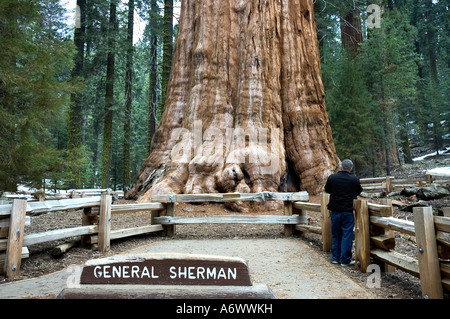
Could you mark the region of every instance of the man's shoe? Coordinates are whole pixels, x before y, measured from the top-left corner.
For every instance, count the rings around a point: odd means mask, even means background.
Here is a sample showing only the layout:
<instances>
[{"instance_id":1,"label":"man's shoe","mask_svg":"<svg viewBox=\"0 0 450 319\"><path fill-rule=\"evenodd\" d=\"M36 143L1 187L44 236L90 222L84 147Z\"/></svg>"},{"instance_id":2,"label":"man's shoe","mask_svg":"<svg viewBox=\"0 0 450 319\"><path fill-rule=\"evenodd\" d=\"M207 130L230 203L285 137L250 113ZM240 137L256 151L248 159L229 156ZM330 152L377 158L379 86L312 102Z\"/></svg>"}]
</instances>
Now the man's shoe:
<instances>
[{"instance_id":1,"label":"man's shoe","mask_svg":"<svg viewBox=\"0 0 450 319\"><path fill-rule=\"evenodd\" d=\"M339 264L339 261L332 260L332 264Z\"/></svg>"},{"instance_id":2,"label":"man's shoe","mask_svg":"<svg viewBox=\"0 0 450 319\"><path fill-rule=\"evenodd\" d=\"M350 266L355 264L355 262L356 261L352 260L348 263L346 264L342 264L341 262L341 266Z\"/></svg>"}]
</instances>

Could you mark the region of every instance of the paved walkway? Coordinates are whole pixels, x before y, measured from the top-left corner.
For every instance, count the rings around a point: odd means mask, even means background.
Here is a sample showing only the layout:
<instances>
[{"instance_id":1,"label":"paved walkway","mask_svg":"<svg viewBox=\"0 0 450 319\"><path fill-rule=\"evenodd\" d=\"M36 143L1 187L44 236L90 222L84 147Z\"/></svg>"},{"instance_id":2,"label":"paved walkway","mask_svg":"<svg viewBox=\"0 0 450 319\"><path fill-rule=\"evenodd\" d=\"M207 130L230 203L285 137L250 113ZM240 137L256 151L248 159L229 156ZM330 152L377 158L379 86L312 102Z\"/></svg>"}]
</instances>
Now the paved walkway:
<instances>
[{"instance_id":1,"label":"paved walkway","mask_svg":"<svg viewBox=\"0 0 450 319\"><path fill-rule=\"evenodd\" d=\"M265 284L269 286L278 299L333 299L337 298L350 299L372 299L377 297L367 288L362 287L343 274L339 269L340 265L333 265L319 254L308 246L308 244L300 239L290 238L280 239L260 239L170 240L158 241L128 252L132 254L159 252L190 253L240 257L246 260L250 269L250 274L254 283ZM6 299L29 298L54 298L62 290L72 283L76 275L75 268L38 278L0 285L0 298Z\"/></svg>"}]
</instances>

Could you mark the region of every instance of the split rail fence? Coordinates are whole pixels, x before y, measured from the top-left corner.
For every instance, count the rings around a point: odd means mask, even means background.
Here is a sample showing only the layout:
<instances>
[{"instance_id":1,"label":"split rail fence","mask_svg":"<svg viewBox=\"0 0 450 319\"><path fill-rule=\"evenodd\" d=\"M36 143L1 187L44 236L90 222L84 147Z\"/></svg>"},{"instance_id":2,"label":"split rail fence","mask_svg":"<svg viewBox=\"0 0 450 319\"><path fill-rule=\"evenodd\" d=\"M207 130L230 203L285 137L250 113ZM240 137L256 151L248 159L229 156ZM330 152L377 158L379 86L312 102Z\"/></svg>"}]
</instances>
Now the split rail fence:
<instances>
[{"instance_id":1,"label":"split rail fence","mask_svg":"<svg viewBox=\"0 0 450 319\"><path fill-rule=\"evenodd\" d=\"M372 193L377 192L385 192L388 194L392 192L397 190L401 190L405 188L414 187L421 187L432 184L437 184L450 183L449 177L443 177L427 174L420 177L412 177L405 179L400 179L393 176L380 177L368 178L361 178L360 181L364 192Z\"/></svg>"},{"instance_id":2,"label":"split rail fence","mask_svg":"<svg viewBox=\"0 0 450 319\"><path fill-rule=\"evenodd\" d=\"M432 207L418 207L413 209L414 222L393 217L392 205L382 205L370 203L363 199L357 199L355 203L355 255L356 267L363 272L369 271L372 264L379 264L387 271L394 271L396 267L421 279L422 297L429 299L441 299L450 292L450 217L440 216L434 216ZM417 248L417 259L395 251L395 240L394 231L409 235L414 236Z\"/></svg>"},{"instance_id":3,"label":"split rail fence","mask_svg":"<svg viewBox=\"0 0 450 319\"><path fill-rule=\"evenodd\" d=\"M112 195L105 194L100 196L72 199L29 202L22 199L15 199L12 204L0 205L0 273L9 278L19 276L21 260L30 256L28 246L76 237L81 240L82 245L98 244L98 250L104 252L109 250L110 240L165 230L162 225L153 223L152 219L158 212L162 214L166 206L160 203L152 203L117 205L112 205ZM24 228L30 225L30 215L49 213L54 213L72 210L83 210L81 218L81 226L51 230L44 232L25 235ZM111 221L112 215L123 213L130 213L140 211L150 211L149 225L119 230L111 230Z\"/></svg>"},{"instance_id":4,"label":"split rail fence","mask_svg":"<svg viewBox=\"0 0 450 319\"><path fill-rule=\"evenodd\" d=\"M172 195L153 196L153 202L138 204L124 204L116 205L112 204L112 197L108 192L100 196L71 199L40 201L28 201L21 199L14 199L12 204L0 205L0 272L7 278L18 276L20 272L21 259L29 257L28 246L76 237L80 239L83 246L97 244L97 248L101 253L110 250L110 241L116 239L132 236L158 232L163 236L175 236L175 225L180 224L205 223L277 224L284 224L286 234L291 234L297 224L307 224L307 217L293 214L293 202L308 201L309 197L307 192L290 193L280 193L268 192L245 194L234 193L230 194ZM209 217L191 217L187 218L175 216L176 202L189 202L272 201L270 200L284 201L284 215L232 215ZM81 226L53 230L39 233L25 234L25 226L30 225L30 215L67 211L82 210ZM111 229L113 215L149 211L150 213L148 225L132 228L115 230Z\"/></svg>"},{"instance_id":5,"label":"split rail fence","mask_svg":"<svg viewBox=\"0 0 450 319\"><path fill-rule=\"evenodd\" d=\"M151 203L113 205L111 195L105 193L99 197L83 198L37 202L29 202L16 198L12 205L0 205L0 251L6 251L0 258L0 267L5 277L19 276L21 259L28 257L27 246L79 236L83 245L96 244L100 253L110 250L110 240L154 232L158 232L163 236L175 236L175 225L192 224L222 224L227 223L250 224L283 224L285 235L291 235L294 231L315 233L322 236L323 251L330 251L332 242L330 213L327 208L329 195L325 193L320 194L320 203L310 203L308 192L286 193L263 192L247 194L201 194L163 195L153 196ZM434 216L431 207L414 208L414 222L393 218L393 206L370 203L363 199L357 199L355 203L355 253L356 267L363 272L368 271L371 263L381 263L387 271L392 271L393 267L400 269L420 278L423 298L441 298L450 291L450 264L446 262L450 257L450 217ZM263 202L272 200L281 201L285 204L282 215L232 215L201 217L176 217L176 203L247 201ZM30 223L28 214L78 210L82 210L82 226L54 230L41 233L24 235L24 227ZM126 229L111 230L111 221L115 214L145 211L150 212L148 225ZM417 248L417 259L396 252L394 231L407 234L416 238ZM308 211L320 212L321 219L320 226L309 225L307 215Z\"/></svg>"}]
</instances>

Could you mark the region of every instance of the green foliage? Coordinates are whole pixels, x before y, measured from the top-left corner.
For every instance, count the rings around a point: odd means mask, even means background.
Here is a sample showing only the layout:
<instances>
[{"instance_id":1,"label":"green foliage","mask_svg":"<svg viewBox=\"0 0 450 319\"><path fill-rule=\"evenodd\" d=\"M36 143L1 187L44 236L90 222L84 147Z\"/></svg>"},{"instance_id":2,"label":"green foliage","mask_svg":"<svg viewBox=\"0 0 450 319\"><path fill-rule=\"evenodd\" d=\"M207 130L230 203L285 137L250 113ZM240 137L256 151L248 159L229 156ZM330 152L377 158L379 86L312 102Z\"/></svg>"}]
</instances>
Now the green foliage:
<instances>
[{"instance_id":1,"label":"green foliage","mask_svg":"<svg viewBox=\"0 0 450 319\"><path fill-rule=\"evenodd\" d=\"M406 13L397 9L392 9L383 15L382 28L369 30L369 36L362 47L367 86L374 99L376 105L375 114L378 114L376 122L381 126L381 136L382 149L389 152L392 147L399 149L404 155L407 162L411 160L410 155L408 133L412 128L410 123L417 122L417 93L418 71L417 66L418 56L414 51L414 42L417 36L417 31L415 27L409 24L408 17ZM389 140L394 140L392 144Z\"/></svg>"},{"instance_id":2,"label":"green foliage","mask_svg":"<svg viewBox=\"0 0 450 319\"><path fill-rule=\"evenodd\" d=\"M69 80L70 70L73 63L73 44L64 37L65 24L61 21L62 11L57 0L34 0L30 1L8 0L0 2L0 40L1 45L0 77L0 189L15 191L18 182L40 187L49 172L60 171L63 160L63 150L58 150L55 138L51 133L51 128L55 129L59 120L64 120L64 113L68 100L68 95L74 88Z\"/></svg>"},{"instance_id":3,"label":"green foliage","mask_svg":"<svg viewBox=\"0 0 450 319\"><path fill-rule=\"evenodd\" d=\"M108 24L109 7L104 5L104 1L94 0L94 5L88 8L87 16L94 21L88 21L86 40L88 49L85 56L85 88L83 95L83 102L86 121L83 128L85 138L84 145L88 153L89 165L85 168L82 183L84 187L97 187L101 185L102 169L101 161L103 153L102 145L103 141L103 123L105 96L107 52L107 45L108 37L103 27ZM146 157L148 105L149 97L150 41L153 34L158 37L157 84L156 89L158 102L161 100L161 86L160 82L162 69L162 11L163 3L159 1L159 10L151 10L150 1L135 1L139 16L134 19L146 21L143 40L135 43L134 48L132 105L131 122L131 133L128 138L130 142L130 174L132 183ZM110 188L122 188L123 182L123 146L125 137L123 129L124 117L126 56L127 46L125 41L127 36L128 6L119 4L117 8L118 23L120 27L118 35L115 39L115 53L114 104L112 108L114 115L112 126ZM151 16L155 23L150 25ZM161 115L161 111L156 113Z\"/></svg>"},{"instance_id":4,"label":"green foliage","mask_svg":"<svg viewBox=\"0 0 450 319\"><path fill-rule=\"evenodd\" d=\"M450 122L448 65L449 67L449 37L448 2L442 1L420 0L386 1L378 2L382 7L381 28L364 29L367 3L358 1L352 3L321 0L315 3L318 32L327 105L338 155L355 159L360 172L369 175L376 175L382 173L381 169L389 170L390 165L388 153L400 155L401 163L411 161L410 143L413 142L428 146L442 147L443 137ZM339 20L349 10L353 10L355 4L361 13L364 38L360 46L361 50L357 57L351 57L341 52Z\"/></svg>"},{"instance_id":5,"label":"green foliage","mask_svg":"<svg viewBox=\"0 0 450 319\"><path fill-rule=\"evenodd\" d=\"M339 158L352 158L356 167L365 166L373 161L373 154L372 150L376 124L374 120L374 113L370 106L370 95L365 86L364 78L361 77L362 67L360 59L352 56L346 52L341 52L339 58L334 61L330 61L333 65L333 81L328 87L326 96L331 125L333 129L333 135Z\"/></svg>"}]
</instances>

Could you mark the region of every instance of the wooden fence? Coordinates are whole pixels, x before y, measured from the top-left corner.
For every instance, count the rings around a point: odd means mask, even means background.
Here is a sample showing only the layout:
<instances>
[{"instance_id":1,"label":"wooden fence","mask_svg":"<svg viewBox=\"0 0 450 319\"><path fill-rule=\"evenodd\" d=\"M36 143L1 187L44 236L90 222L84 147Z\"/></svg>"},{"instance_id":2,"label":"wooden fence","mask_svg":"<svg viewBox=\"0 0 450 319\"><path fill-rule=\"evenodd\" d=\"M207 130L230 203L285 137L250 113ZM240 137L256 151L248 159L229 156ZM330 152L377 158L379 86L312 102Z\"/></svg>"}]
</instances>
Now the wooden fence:
<instances>
[{"instance_id":1,"label":"wooden fence","mask_svg":"<svg viewBox=\"0 0 450 319\"><path fill-rule=\"evenodd\" d=\"M73 199L30 202L20 199L15 199L12 204L0 205L0 270L6 278L14 277L20 274L21 259L29 257L28 246L75 237L79 237L84 245L98 243L98 250L104 252L109 249L110 240L147 233L163 231L163 225L152 223L152 217L158 213L164 213L165 205L158 203L132 204L122 205L112 205L112 195L105 194L100 196ZM75 210L83 210L81 221L81 226L53 230L44 232L25 235L23 228L31 222L28 215ZM116 230L111 230L111 215L123 213L137 212L138 211L150 211L149 225L132 228Z\"/></svg>"},{"instance_id":2,"label":"wooden fence","mask_svg":"<svg viewBox=\"0 0 450 319\"><path fill-rule=\"evenodd\" d=\"M109 189L72 189L65 191L50 192L49 190L39 189L41 190L35 190L23 191L16 193L11 193L7 192L1 195L8 200L20 199L33 200L49 200L68 199L89 197L96 196L101 196L102 193L107 192L114 196L118 198L124 198L124 192L119 190L120 191L112 191Z\"/></svg>"},{"instance_id":3,"label":"wooden fence","mask_svg":"<svg viewBox=\"0 0 450 319\"><path fill-rule=\"evenodd\" d=\"M174 236L176 225L200 223L211 224L223 223L260 224L282 224L286 235L292 234L294 230L302 232L310 232L322 235L323 251L330 251L332 242L330 213L326 207L330 196L324 192L320 196L320 203L310 203L307 192L285 193L262 192L249 194L158 195L153 197L153 203L113 205L111 195L105 194L98 197L38 202L28 202L17 198L12 205L0 205L0 239L0 251L7 251L0 258L6 278L19 275L21 259L27 257L28 252L26 246L73 237L80 236L83 243L90 244L97 243L99 252L109 251L111 240L145 233L158 232L164 236ZM450 217L433 216L431 207L414 208L414 222L393 218L393 206L370 203L363 199L357 199L355 203L355 253L356 267L365 273L371 263L382 263L388 271L395 267L420 278L423 296L427 298L443 298L443 291L450 292L450 264L443 259L450 259ZM275 200L284 202L283 215L233 215L202 217L176 217L176 204L188 202L270 201ZM30 222L26 214L63 211L83 209L82 226L55 230L24 236L24 227ZM129 229L111 230L112 217L116 214L133 212L146 211L150 212L149 224ZM415 237L417 245L417 259L395 252L394 230ZM321 226L308 225L307 211L321 212Z\"/></svg>"},{"instance_id":4,"label":"wooden fence","mask_svg":"<svg viewBox=\"0 0 450 319\"><path fill-rule=\"evenodd\" d=\"M371 263L380 263L388 271L392 271L393 267L400 269L420 278L423 298L442 299L444 291L450 292L450 264L448 263L450 242L450 217L434 216L431 207L420 207L413 209L414 222L392 217L392 206L373 204L359 198L355 203L355 255L356 267L365 273ZM394 230L415 237L417 248L417 258L413 258L395 251L395 245Z\"/></svg>"},{"instance_id":5,"label":"wooden fence","mask_svg":"<svg viewBox=\"0 0 450 319\"><path fill-rule=\"evenodd\" d=\"M393 271L397 268L420 278L423 298L443 299L444 293L450 294L450 208L444 208L444 216L434 216L432 207L420 207L413 209L414 222L393 217L393 208L390 200L386 199L384 204L371 203L364 199L357 199L355 203L355 267L364 273L372 263L380 264L384 271ZM306 231L322 235L323 251L330 251L332 242L330 213L326 207L329 200L329 194L323 193L320 196L320 204L301 202L294 202L293 206L301 211L300 215L306 215L305 211L312 211L321 212L321 226L315 226L303 224L296 225L295 230ZM395 231L415 237L417 249L417 259L395 251Z\"/></svg>"},{"instance_id":6,"label":"wooden fence","mask_svg":"<svg viewBox=\"0 0 450 319\"><path fill-rule=\"evenodd\" d=\"M291 234L296 225L308 223L306 216L293 214L293 203L310 200L307 192L287 193L261 192L261 193L241 194L237 193L229 194L173 195L165 195L153 196L153 202L140 204L128 204L116 205L112 204L112 195L106 194L95 197L29 202L22 199L15 199L12 204L0 205L0 273L3 269L4 277L13 277L19 275L21 260L28 257L28 246L75 237L79 237L83 245L96 244L100 252L105 252L110 249L110 240L154 232L159 232L163 236L173 236L175 232L175 225L180 224L205 223L284 224L286 234ZM232 215L209 217L177 217L175 213L177 202L211 202L252 201L261 202L270 200L284 201L284 215ZM29 223L30 219L27 215L83 209L81 221L81 226L61 229L25 235L24 228ZM137 212L148 210L151 214L148 225L126 229L111 230L112 217L116 214Z\"/></svg>"},{"instance_id":7,"label":"wooden fence","mask_svg":"<svg viewBox=\"0 0 450 319\"><path fill-rule=\"evenodd\" d=\"M428 174L418 177L412 177L405 179L400 179L393 176L380 177L368 178L361 178L360 181L364 192L372 193L375 192L381 192L390 193L397 190L401 190L405 188L416 187L421 187L426 185L437 184L450 183L449 177L441 177Z\"/></svg>"}]
</instances>

